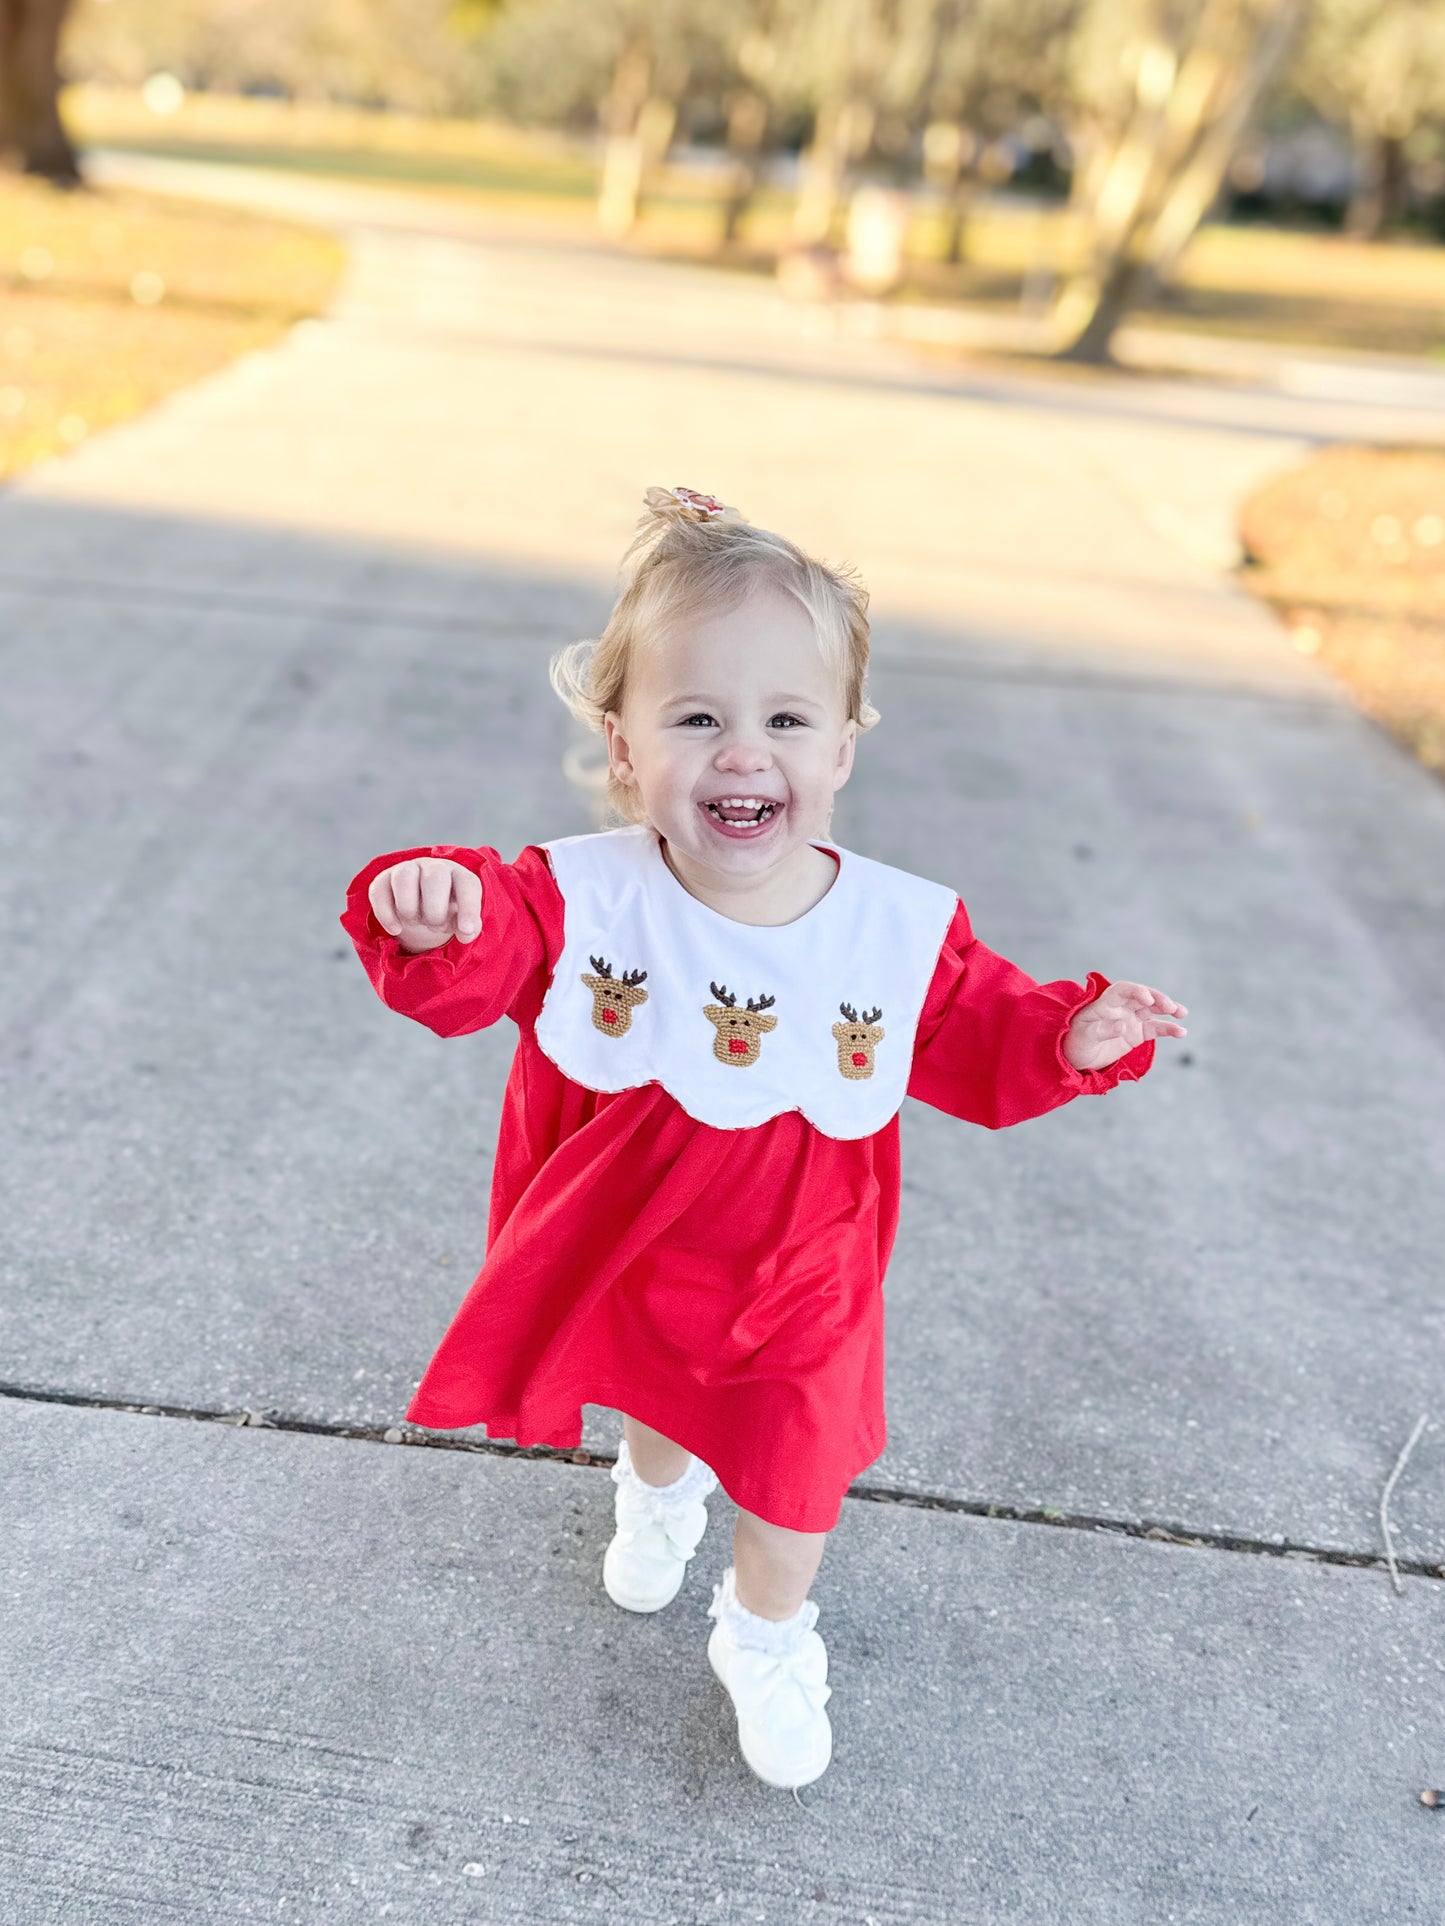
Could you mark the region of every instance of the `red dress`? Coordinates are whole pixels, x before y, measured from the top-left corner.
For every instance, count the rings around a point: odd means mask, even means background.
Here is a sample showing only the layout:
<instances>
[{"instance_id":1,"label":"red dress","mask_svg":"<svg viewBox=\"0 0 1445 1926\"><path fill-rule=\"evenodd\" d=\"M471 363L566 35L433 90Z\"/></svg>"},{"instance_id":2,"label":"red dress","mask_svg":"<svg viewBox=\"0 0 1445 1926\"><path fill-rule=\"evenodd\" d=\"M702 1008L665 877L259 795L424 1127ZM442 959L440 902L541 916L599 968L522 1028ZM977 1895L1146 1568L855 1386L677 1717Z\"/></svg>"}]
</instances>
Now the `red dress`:
<instances>
[{"instance_id":1,"label":"red dress","mask_svg":"<svg viewBox=\"0 0 1445 1926\"><path fill-rule=\"evenodd\" d=\"M442 1036L465 1035L509 1015L520 1034L505 1094L494 1168L485 1263L443 1337L405 1414L409 1422L441 1430L484 1424L490 1436L563 1448L579 1445L584 1402L620 1409L704 1459L736 1504L776 1525L814 1533L834 1527L847 1487L885 1448L883 1279L897 1228L900 1184L898 1116L873 1135L845 1141L820 1132L793 1110L749 1129L719 1129L694 1121L657 1082L609 1094L574 1083L540 1050L533 1029L563 944L563 901L543 849L528 845L510 865L492 848L420 847L377 857L352 881L342 922L383 1002ZM951 1115L992 1129L1010 1125L1146 1074L1155 1046L1145 1041L1104 1071L1076 1072L1059 1048L1073 1012L1107 988L1105 976L1040 985L977 941L959 901L917 1025L907 1092ZM484 884L483 933L472 942L409 955L375 922L366 892L380 870L418 855L448 858L479 874Z\"/></svg>"}]
</instances>

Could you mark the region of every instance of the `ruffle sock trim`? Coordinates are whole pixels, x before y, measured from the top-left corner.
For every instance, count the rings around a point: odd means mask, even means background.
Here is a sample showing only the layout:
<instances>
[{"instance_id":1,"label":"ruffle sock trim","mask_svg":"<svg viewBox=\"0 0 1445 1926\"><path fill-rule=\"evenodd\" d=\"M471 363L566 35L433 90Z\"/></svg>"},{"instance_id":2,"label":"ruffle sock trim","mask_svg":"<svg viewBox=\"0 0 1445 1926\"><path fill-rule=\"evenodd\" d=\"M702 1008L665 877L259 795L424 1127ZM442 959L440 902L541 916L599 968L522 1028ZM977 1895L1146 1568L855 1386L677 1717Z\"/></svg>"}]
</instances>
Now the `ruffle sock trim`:
<instances>
[{"instance_id":1,"label":"ruffle sock trim","mask_svg":"<svg viewBox=\"0 0 1445 1926\"><path fill-rule=\"evenodd\" d=\"M721 1582L715 1585L708 1616L718 1620L738 1647L762 1652L771 1656L787 1656L801 1646L805 1637L815 1627L819 1607L808 1598L791 1618L779 1621L757 1615L741 1605L736 1593L734 1567L728 1566Z\"/></svg>"},{"instance_id":2,"label":"ruffle sock trim","mask_svg":"<svg viewBox=\"0 0 1445 1926\"><path fill-rule=\"evenodd\" d=\"M655 1500L666 1506L680 1506L704 1499L718 1484L717 1476L700 1459L693 1457L686 1471L676 1480L665 1486L651 1485L640 1478L633 1465L625 1435L619 1442L617 1460L610 1473L613 1482L634 1497Z\"/></svg>"}]
</instances>

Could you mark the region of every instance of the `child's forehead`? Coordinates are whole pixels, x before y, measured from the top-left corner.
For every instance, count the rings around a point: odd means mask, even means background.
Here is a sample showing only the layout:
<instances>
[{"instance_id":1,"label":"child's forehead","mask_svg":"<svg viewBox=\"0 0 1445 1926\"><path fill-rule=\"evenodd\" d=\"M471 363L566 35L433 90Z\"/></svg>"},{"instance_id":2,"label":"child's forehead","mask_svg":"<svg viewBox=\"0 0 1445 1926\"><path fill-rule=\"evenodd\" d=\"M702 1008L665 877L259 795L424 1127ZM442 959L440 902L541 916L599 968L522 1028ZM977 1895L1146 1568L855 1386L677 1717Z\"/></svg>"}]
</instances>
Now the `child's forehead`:
<instances>
[{"instance_id":1,"label":"child's forehead","mask_svg":"<svg viewBox=\"0 0 1445 1926\"><path fill-rule=\"evenodd\" d=\"M761 593L730 609L698 611L678 617L649 636L638 653L639 678L653 688L692 682L705 673L735 683L775 678L785 667L791 679L816 683L820 689L830 687L832 679L811 615L793 597L776 593L765 598Z\"/></svg>"}]
</instances>

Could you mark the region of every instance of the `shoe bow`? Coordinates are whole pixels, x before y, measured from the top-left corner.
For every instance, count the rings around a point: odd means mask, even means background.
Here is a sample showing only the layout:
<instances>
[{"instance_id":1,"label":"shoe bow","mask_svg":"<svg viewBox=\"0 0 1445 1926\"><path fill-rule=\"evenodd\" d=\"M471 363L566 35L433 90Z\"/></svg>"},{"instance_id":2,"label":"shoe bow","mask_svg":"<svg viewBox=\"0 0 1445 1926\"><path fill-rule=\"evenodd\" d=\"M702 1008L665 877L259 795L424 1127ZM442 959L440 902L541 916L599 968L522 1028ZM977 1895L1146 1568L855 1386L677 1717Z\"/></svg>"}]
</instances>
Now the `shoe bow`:
<instances>
[{"instance_id":1,"label":"shoe bow","mask_svg":"<svg viewBox=\"0 0 1445 1926\"><path fill-rule=\"evenodd\" d=\"M674 1554L682 1559L690 1559L695 1553L708 1523L706 1508L699 1502L691 1502L681 1508L648 1494L627 1493L619 1509L617 1537L624 1546L632 1543L641 1531L651 1526L660 1526Z\"/></svg>"},{"instance_id":2,"label":"shoe bow","mask_svg":"<svg viewBox=\"0 0 1445 1926\"><path fill-rule=\"evenodd\" d=\"M792 1653L775 1655L745 1649L738 1654L738 1664L745 1667L748 1680L747 1701L749 1715L754 1716L782 1693L801 1696L811 1715L820 1712L832 1695L832 1688L826 1684L827 1654L816 1643Z\"/></svg>"}]
</instances>

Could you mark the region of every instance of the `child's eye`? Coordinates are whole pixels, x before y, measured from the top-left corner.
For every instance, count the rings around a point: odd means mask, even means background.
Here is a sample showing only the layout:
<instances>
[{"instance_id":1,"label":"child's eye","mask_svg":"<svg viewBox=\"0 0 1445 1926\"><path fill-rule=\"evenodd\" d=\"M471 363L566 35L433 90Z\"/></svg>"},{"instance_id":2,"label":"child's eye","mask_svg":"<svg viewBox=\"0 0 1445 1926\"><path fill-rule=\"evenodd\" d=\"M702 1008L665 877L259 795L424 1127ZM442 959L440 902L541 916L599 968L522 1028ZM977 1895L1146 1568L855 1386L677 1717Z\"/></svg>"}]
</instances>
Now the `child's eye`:
<instances>
[{"instance_id":1,"label":"child's eye","mask_svg":"<svg viewBox=\"0 0 1445 1926\"><path fill-rule=\"evenodd\" d=\"M696 712L680 719L680 725L685 727L695 723L712 724L716 719L705 712ZM771 718L773 723L782 722L800 727L806 726L802 718L788 712L780 712Z\"/></svg>"}]
</instances>

